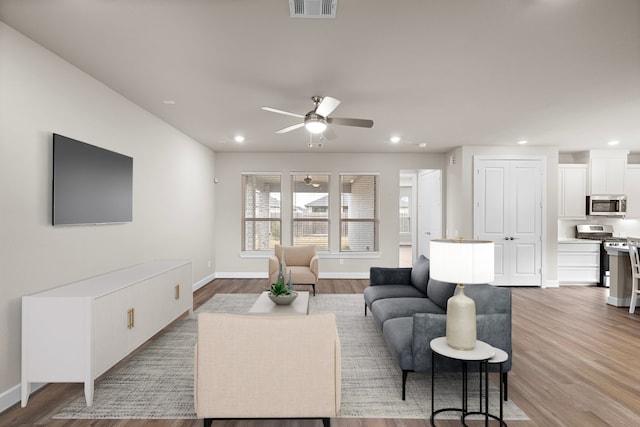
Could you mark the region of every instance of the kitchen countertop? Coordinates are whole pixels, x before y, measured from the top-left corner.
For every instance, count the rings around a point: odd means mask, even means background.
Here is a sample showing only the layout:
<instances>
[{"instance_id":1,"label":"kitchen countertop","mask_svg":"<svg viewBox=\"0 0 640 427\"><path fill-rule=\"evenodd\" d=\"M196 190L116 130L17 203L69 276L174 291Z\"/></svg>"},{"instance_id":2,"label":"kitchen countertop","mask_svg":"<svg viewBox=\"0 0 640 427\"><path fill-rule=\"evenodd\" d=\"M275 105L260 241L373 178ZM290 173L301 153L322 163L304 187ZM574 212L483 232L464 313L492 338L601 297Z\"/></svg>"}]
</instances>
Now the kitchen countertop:
<instances>
[{"instance_id":1,"label":"kitchen countertop","mask_svg":"<svg viewBox=\"0 0 640 427\"><path fill-rule=\"evenodd\" d=\"M594 244L600 244L599 240L582 239L576 238L559 238L557 243L573 243Z\"/></svg>"}]
</instances>

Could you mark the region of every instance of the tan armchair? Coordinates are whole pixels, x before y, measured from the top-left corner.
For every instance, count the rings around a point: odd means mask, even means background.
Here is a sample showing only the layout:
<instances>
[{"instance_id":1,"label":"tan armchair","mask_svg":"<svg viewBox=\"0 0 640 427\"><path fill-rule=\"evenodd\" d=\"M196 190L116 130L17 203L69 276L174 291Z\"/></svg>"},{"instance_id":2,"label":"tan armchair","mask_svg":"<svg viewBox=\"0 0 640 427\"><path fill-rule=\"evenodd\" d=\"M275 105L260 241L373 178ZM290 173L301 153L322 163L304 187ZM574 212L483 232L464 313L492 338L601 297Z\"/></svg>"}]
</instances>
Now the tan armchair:
<instances>
[{"instance_id":1,"label":"tan armchair","mask_svg":"<svg viewBox=\"0 0 640 427\"><path fill-rule=\"evenodd\" d=\"M315 289L318 279L318 255L317 257L315 246L311 245L299 246L283 246L276 244L274 249L274 253L269 260L269 284L276 283L278 277L280 265L283 257L286 268L285 281L289 281L289 276L290 272L293 285L311 285L313 290L314 297L316 293Z\"/></svg>"},{"instance_id":2,"label":"tan armchair","mask_svg":"<svg viewBox=\"0 0 640 427\"><path fill-rule=\"evenodd\" d=\"M331 417L335 417L340 408L341 400L341 349L334 313L324 313L301 316L276 316L238 315L219 313L199 313L198 318L198 341L195 348L195 410L198 418L204 418L204 426L211 426L213 419L303 419L307 418L322 419L325 427L329 427Z\"/></svg>"}]
</instances>

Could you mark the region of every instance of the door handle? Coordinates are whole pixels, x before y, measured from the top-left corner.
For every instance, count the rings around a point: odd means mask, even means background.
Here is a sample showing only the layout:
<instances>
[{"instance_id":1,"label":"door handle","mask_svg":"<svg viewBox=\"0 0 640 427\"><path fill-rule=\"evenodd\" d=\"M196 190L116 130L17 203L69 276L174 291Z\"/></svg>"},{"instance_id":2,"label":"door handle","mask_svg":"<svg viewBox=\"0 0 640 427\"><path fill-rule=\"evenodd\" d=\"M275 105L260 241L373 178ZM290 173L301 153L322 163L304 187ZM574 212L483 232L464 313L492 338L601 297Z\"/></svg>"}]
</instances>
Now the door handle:
<instances>
[{"instance_id":1,"label":"door handle","mask_svg":"<svg viewBox=\"0 0 640 427\"><path fill-rule=\"evenodd\" d=\"M504 237L504 240L509 240L509 237Z\"/></svg>"}]
</instances>

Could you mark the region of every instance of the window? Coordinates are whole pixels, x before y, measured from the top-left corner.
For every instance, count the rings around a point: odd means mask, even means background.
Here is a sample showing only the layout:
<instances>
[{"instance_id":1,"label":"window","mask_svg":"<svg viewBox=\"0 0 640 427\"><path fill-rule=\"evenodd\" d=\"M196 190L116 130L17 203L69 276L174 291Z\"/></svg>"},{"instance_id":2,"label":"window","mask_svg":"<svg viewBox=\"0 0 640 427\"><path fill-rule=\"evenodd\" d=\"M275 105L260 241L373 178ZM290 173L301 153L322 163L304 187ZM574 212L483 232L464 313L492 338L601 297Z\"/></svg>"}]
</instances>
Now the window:
<instances>
[{"instance_id":1,"label":"window","mask_svg":"<svg viewBox=\"0 0 640 427\"><path fill-rule=\"evenodd\" d=\"M293 245L301 245L310 244L315 245L317 250L329 250L329 244L329 175L306 175L294 175L292 177L292 228L292 235Z\"/></svg>"},{"instance_id":2,"label":"window","mask_svg":"<svg viewBox=\"0 0 640 427\"><path fill-rule=\"evenodd\" d=\"M281 174L242 174L243 205L243 251L260 251L273 249L275 245L281 241Z\"/></svg>"},{"instance_id":3,"label":"window","mask_svg":"<svg viewBox=\"0 0 640 427\"><path fill-rule=\"evenodd\" d=\"M340 217L340 252L372 252L378 250L378 218L377 199L378 175L357 175L341 174L340 179L341 202Z\"/></svg>"}]
</instances>

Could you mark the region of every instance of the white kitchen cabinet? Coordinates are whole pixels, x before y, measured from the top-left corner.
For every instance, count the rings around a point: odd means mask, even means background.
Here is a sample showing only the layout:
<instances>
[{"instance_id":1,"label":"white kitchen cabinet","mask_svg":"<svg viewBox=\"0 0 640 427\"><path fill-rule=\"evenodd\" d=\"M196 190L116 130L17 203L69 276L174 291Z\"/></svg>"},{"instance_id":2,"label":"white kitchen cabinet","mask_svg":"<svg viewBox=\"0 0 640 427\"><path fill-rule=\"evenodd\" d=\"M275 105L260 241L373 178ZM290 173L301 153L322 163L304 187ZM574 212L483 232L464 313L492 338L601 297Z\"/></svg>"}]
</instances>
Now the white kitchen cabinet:
<instances>
[{"instance_id":1,"label":"white kitchen cabinet","mask_svg":"<svg viewBox=\"0 0 640 427\"><path fill-rule=\"evenodd\" d=\"M145 263L91 278L22 298L22 407L26 406L29 396L31 383L48 382L83 382L88 407L92 405L94 380L159 331L186 311L192 312L193 303L191 262L183 260L164 260Z\"/></svg>"},{"instance_id":2,"label":"white kitchen cabinet","mask_svg":"<svg viewBox=\"0 0 640 427\"><path fill-rule=\"evenodd\" d=\"M611 195L624 194L625 188L625 173L628 150L592 150L585 152L576 154L574 157L576 163L585 163L589 165L588 184L588 194L594 194Z\"/></svg>"},{"instance_id":3,"label":"white kitchen cabinet","mask_svg":"<svg viewBox=\"0 0 640 427\"><path fill-rule=\"evenodd\" d=\"M586 206L588 166L585 164L560 164L558 170L558 178L559 182L558 195L559 199L558 206L558 217L568 219L586 219Z\"/></svg>"},{"instance_id":4,"label":"white kitchen cabinet","mask_svg":"<svg viewBox=\"0 0 640 427\"><path fill-rule=\"evenodd\" d=\"M592 150L590 153L589 165L590 169L589 194L624 194L624 185L625 171L627 164L627 157L628 151L624 150Z\"/></svg>"},{"instance_id":5,"label":"white kitchen cabinet","mask_svg":"<svg viewBox=\"0 0 640 427\"><path fill-rule=\"evenodd\" d=\"M559 283L585 284L595 284L599 283L600 261L600 241L592 241L583 242L572 240L574 241L558 242L558 279Z\"/></svg>"},{"instance_id":6,"label":"white kitchen cabinet","mask_svg":"<svg viewBox=\"0 0 640 427\"><path fill-rule=\"evenodd\" d=\"M628 164L626 170L626 188L624 194L627 194L627 218L640 218L640 164Z\"/></svg>"}]
</instances>

